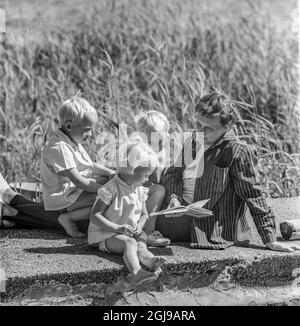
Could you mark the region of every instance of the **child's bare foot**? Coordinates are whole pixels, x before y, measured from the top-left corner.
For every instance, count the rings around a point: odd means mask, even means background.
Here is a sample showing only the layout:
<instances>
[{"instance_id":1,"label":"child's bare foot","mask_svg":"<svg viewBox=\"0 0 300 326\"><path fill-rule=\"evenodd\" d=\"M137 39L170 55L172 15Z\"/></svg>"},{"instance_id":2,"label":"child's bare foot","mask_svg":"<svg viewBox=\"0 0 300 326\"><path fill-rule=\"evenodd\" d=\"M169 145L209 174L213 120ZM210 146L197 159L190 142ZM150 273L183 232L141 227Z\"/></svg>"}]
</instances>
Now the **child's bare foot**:
<instances>
[{"instance_id":1,"label":"child's bare foot","mask_svg":"<svg viewBox=\"0 0 300 326\"><path fill-rule=\"evenodd\" d=\"M151 271L157 273L155 274L159 274L161 272L161 268L160 268L166 261L167 260L163 257L159 256L156 256L152 258L151 268L150 269Z\"/></svg>"},{"instance_id":2,"label":"child's bare foot","mask_svg":"<svg viewBox=\"0 0 300 326\"><path fill-rule=\"evenodd\" d=\"M67 234L71 237L76 238L80 238L85 236L85 234L81 233L78 229L76 225L71 219L69 216L66 216L63 214L58 217L58 221L62 226Z\"/></svg>"}]
</instances>

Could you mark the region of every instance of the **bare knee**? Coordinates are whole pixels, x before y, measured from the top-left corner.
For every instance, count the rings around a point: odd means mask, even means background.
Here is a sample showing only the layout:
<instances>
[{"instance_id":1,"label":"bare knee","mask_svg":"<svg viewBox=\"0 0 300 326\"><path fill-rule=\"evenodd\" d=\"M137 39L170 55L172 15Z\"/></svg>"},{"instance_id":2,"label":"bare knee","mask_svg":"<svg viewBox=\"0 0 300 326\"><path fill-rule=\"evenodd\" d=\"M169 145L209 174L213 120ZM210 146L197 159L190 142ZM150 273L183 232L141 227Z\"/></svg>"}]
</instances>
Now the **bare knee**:
<instances>
[{"instance_id":1,"label":"bare knee","mask_svg":"<svg viewBox=\"0 0 300 326\"><path fill-rule=\"evenodd\" d=\"M138 249L138 245L136 240L134 238L128 237L124 240L124 244L125 248L129 248L137 250Z\"/></svg>"}]
</instances>

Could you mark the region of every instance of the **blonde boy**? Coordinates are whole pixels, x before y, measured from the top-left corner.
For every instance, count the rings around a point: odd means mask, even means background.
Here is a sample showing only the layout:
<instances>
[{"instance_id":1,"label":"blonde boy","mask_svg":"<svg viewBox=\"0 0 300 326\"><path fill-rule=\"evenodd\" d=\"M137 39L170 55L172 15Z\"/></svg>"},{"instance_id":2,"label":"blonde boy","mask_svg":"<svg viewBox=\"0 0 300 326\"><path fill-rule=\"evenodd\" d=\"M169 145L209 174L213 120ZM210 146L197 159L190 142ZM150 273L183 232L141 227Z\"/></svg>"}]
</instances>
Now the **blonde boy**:
<instances>
[{"instance_id":1,"label":"blonde boy","mask_svg":"<svg viewBox=\"0 0 300 326\"><path fill-rule=\"evenodd\" d=\"M96 111L84 98L74 97L65 101L62 105L59 113L60 123L60 127L50 139L48 143L42 151L41 166L41 177L45 210L54 211L58 213L58 221L70 237L81 237L85 235L79 231L76 222L89 219L90 212L95 200L97 191L108 179L112 175L114 175L114 171L106 168L92 161L81 144L90 134L97 121L97 115ZM94 177L98 175L98 179Z\"/></svg>"}]
</instances>

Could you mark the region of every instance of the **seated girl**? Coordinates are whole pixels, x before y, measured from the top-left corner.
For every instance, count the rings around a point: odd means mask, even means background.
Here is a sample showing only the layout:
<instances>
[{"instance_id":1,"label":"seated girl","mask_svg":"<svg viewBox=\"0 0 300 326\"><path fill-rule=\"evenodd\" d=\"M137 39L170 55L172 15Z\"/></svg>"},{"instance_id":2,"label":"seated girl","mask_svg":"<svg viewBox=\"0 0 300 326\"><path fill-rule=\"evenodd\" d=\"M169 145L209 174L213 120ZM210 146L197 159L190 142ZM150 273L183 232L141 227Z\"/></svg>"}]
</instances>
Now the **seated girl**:
<instances>
[{"instance_id":1,"label":"seated girl","mask_svg":"<svg viewBox=\"0 0 300 326\"><path fill-rule=\"evenodd\" d=\"M130 271L130 274L127 279L130 284L139 285L147 281L156 279L161 270L161 265L166 261L163 257L155 256L147 249L146 242L147 236L143 230L144 225L149 218L146 206L146 201L148 197L148 189L142 186L148 179L149 175L153 172L155 163L155 153L151 150L149 146L137 140L135 143L127 144L126 149L123 150L124 156L119 163L119 167L116 176L98 190L98 194L91 213L90 222L88 232L88 240L89 244L98 244L101 251L111 253L122 254L124 262ZM148 267L149 271L143 269L140 263Z\"/></svg>"}]
</instances>

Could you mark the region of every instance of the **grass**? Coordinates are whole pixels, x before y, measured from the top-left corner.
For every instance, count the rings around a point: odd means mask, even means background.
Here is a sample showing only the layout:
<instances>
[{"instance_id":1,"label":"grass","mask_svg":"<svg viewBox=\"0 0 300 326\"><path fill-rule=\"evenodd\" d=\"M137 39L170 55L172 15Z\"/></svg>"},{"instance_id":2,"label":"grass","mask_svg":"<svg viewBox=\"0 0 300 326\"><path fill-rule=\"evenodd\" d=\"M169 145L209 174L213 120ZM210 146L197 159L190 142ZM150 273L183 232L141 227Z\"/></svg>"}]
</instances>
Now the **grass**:
<instances>
[{"instance_id":1,"label":"grass","mask_svg":"<svg viewBox=\"0 0 300 326\"><path fill-rule=\"evenodd\" d=\"M0 90L0 159L1 171L11 180L38 180L41 149L57 125L58 108L63 100L81 90L84 96L97 108L100 118L102 113L119 122L124 121L132 125L133 117L142 109L156 109L162 111L173 121L178 123L184 131L193 125L191 114L195 97L216 88L230 95L235 101L241 119L235 129L241 139L252 145L258 152L260 179L268 196L274 197L295 196L300 194L299 168L300 164L299 125L299 79L298 68L299 46L296 32L291 32L291 26L278 27L271 14L256 2L243 2L248 9L235 19L223 19L209 7L203 9L197 1L190 0L183 3L177 0L160 2L155 0L147 1L104 1L102 7L89 8L88 17L71 30L57 29L45 33L43 42L19 43L12 43L7 39L3 41L0 62L1 85ZM106 154L94 141L85 145L94 158L102 160L109 154L109 146ZM116 134L115 128L101 117L96 131L110 130Z\"/></svg>"}]
</instances>

